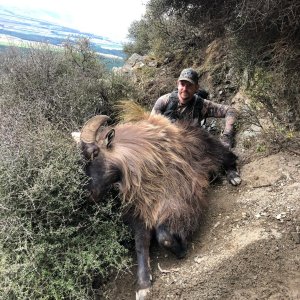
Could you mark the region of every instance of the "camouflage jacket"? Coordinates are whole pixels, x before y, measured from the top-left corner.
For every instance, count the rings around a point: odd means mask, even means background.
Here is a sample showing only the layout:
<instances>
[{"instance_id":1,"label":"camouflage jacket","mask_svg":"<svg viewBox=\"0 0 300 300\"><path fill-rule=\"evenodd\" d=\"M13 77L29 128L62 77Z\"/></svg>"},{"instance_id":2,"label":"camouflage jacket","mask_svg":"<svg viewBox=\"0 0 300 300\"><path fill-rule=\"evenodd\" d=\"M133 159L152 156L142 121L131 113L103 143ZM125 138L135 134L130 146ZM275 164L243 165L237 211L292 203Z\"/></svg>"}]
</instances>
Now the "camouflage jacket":
<instances>
[{"instance_id":1,"label":"camouflage jacket","mask_svg":"<svg viewBox=\"0 0 300 300\"><path fill-rule=\"evenodd\" d=\"M196 113L197 119L193 119L193 114L186 114L184 115L189 115L194 124L200 123L204 119L212 117L217 118L225 118L225 127L222 135L228 135L232 136L234 128L233 128L236 118L236 111L233 107L226 105L215 103L207 99L203 99L203 103L200 107L201 111L198 115ZM170 102L172 97L171 98L172 93L170 93L160 97L156 102L150 114L164 114ZM189 104L185 105L181 105L178 100L178 104L175 109L179 120L182 113L183 115L185 111L190 109ZM196 102L195 100L196 94L191 101Z\"/></svg>"}]
</instances>

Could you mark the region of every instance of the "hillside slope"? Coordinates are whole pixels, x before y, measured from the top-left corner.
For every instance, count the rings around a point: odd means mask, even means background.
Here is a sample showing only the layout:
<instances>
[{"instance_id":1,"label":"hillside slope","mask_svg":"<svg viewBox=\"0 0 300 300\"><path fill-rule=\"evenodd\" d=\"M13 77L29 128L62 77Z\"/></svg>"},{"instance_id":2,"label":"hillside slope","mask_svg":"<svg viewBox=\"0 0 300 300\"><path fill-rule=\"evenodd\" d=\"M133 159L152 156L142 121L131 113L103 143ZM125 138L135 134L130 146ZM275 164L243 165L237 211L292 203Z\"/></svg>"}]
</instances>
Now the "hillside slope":
<instances>
[{"instance_id":1,"label":"hillside slope","mask_svg":"<svg viewBox=\"0 0 300 300\"><path fill-rule=\"evenodd\" d=\"M239 187L232 187L225 181L213 184L208 193L209 207L203 217L203 224L192 240L186 258L179 261L171 254L153 244L151 250L151 261L153 280L153 286L148 299L159 300L238 299L294 299L300 299L300 154L298 149L296 135L290 140L295 143L295 147L285 151L280 143L269 142L273 139L268 134L270 119L261 111L255 111L256 126L248 116L241 116L239 121L236 147L232 150L238 154L240 171L243 182ZM212 43L201 55L201 61L193 63L193 67L201 72L200 86L209 91L211 100L232 105L241 111L251 106L251 100L243 92L243 84L247 86L247 73L243 79L238 78L234 68L228 60L226 49L223 42L219 40ZM136 83L144 93L143 102L150 107L155 99L163 93L170 92L175 85L177 77L182 67L187 67L174 62L159 66L146 56L140 57L135 55L125 65L127 73L134 77ZM113 277L105 287L100 299L120 299L127 300L135 298L136 279L135 266L130 272ZM156 74L151 80L147 80L147 74Z\"/></svg>"},{"instance_id":2,"label":"hillside slope","mask_svg":"<svg viewBox=\"0 0 300 300\"><path fill-rule=\"evenodd\" d=\"M242 162L241 173L243 180L242 185L236 188L229 185L225 182L212 186L208 195L210 206L203 219L203 224L191 242L189 250L185 259L179 260L163 250L153 246L151 250L151 263L153 275L153 287L148 299L162 300L169 299L185 299L190 300L197 299L300 299L300 159L299 155L288 152L282 152L268 156L253 159L247 156L247 163ZM110 283L105 287L105 291L102 295L106 299L121 299L125 300L134 299L135 289L135 270L130 274L120 274Z\"/></svg>"}]
</instances>

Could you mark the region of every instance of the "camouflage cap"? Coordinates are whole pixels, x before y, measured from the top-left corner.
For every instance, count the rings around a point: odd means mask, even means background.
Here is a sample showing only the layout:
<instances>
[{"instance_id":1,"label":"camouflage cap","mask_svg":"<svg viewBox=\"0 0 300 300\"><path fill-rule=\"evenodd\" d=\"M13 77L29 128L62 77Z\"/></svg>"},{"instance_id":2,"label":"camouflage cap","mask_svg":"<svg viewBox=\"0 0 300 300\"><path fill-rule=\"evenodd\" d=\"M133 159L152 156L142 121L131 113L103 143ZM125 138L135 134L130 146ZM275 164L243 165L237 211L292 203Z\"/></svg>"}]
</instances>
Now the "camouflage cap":
<instances>
[{"instance_id":1,"label":"camouflage cap","mask_svg":"<svg viewBox=\"0 0 300 300\"><path fill-rule=\"evenodd\" d=\"M178 79L179 80L183 80L188 81L193 84L198 84L199 76L197 72L193 69L192 68L188 68L183 70L182 71Z\"/></svg>"}]
</instances>

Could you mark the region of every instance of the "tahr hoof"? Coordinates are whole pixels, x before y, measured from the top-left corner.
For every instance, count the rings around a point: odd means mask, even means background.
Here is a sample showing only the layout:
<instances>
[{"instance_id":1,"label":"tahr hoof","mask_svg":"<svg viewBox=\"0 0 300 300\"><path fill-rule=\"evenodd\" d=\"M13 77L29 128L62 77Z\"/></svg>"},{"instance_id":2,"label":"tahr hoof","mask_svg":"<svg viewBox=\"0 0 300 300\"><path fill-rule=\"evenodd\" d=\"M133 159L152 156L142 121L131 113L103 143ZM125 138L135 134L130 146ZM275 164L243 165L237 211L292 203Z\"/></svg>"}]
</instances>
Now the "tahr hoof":
<instances>
[{"instance_id":1,"label":"tahr hoof","mask_svg":"<svg viewBox=\"0 0 300 300\"><path fill-rule=\"evenodd\" d=\"M147 289L141 289L136 292L136 300L144 300L147 298L145 298L150 291L150 288L145 288Z\"/></svg>"},{"instance_id":2,"label":"tahr hoof","mask_svg":"<svg viewBox=\"0 0 300 300\"><path fill-rule=\"evenodd\" d=\"M232 185L236 186L240 184L242 180L241 180L240 176L237 171L231 170L227 172L227 179Z\"/></svg>"}]
</instances>

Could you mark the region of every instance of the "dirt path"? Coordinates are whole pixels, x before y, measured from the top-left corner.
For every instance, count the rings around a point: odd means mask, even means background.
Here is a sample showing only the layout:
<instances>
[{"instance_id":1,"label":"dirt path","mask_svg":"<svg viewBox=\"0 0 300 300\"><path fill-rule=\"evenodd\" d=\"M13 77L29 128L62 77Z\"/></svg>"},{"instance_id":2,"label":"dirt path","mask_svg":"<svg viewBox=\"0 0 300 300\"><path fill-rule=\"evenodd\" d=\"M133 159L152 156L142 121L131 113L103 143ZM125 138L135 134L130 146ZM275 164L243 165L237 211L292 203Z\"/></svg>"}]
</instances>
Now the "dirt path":
<instances>
[{"instance_id":1,"label":"dirt path","mask_svg":"<svg viewBox=\"0 0 300 300\"><path fill-rule=\"evenodd\" d=\"M243 165L241 172L243 183L238 188L229 186L226 182L212 186L209 196L209 207L199 231L193 238L186 259L178 260L170 254L154 246L151 250L153 285L149 299L161 300L170 299L175 300L222 299L269 299L273 300L292 299L300 299L300 157L287 152L283 152L266 157L260 158ZM104 299L135 299L135 275L133 269L132 274L121 274L117 279L106 286Z\"/></svg>"}]
</instances>

